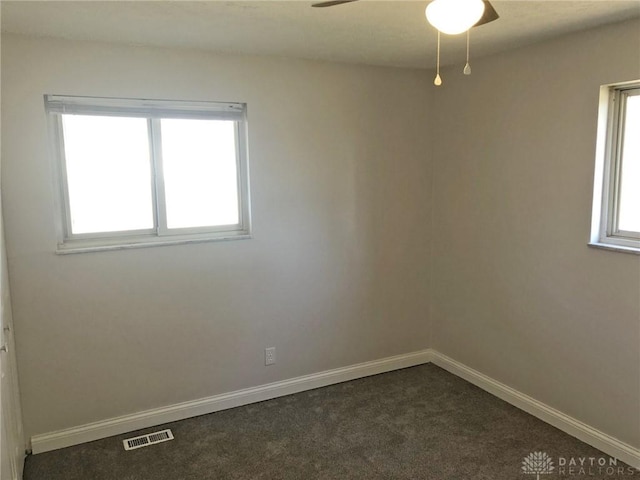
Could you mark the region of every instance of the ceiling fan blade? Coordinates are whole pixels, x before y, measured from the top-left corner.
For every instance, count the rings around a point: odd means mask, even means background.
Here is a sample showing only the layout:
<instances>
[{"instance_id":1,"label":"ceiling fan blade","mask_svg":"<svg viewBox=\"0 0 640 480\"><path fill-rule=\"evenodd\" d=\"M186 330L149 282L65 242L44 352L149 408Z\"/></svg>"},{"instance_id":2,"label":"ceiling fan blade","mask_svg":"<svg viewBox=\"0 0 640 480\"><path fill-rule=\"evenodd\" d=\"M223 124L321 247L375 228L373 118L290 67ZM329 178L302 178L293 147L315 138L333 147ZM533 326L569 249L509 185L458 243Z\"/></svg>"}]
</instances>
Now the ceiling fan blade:
<instances>
[{"instance_id":1,"label":"ceiling fan blade","mask_svg":"<svg viewBox=\"0 0 640 480\"><path fill-rule=\"evenodd\" d=\"M325 1L317 3L310 5L313 7L327 7L344 4L353 2L358 0L328 0L330 1Z\"/></svg>"},{"instance_id":2,"label":"ceiling fan blade","mask_svg":"<svg viewBox=\"0 0 640 480\"><path fill-rule=\"evenodd\" d=\"M480 19L474 26L475 27L480 26L498 19L499 16L495 9L488 0L483 0L485 4L485 9L483 15Z\"/></svg>"}]
</instances>

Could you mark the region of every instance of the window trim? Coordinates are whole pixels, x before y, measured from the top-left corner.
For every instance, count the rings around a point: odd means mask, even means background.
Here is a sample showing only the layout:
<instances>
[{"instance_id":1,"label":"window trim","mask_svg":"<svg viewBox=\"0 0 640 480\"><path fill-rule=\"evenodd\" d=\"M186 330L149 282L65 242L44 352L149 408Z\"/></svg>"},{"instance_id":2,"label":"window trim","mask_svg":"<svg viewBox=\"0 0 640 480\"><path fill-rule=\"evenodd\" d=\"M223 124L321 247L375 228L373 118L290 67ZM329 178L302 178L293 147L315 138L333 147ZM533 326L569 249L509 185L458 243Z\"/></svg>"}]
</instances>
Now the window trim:
<instances>
[{"instance_id":1,"label":"window trim","mask_svg":"<svg viewBox=\"0 0 640 480\"><path fill-rule=\"evenodd\" d=\"M602 86L600 92L594 180L591 235L589 246L630 253L640 254L640 232L621 231L618 227L618 214L620 191L620 181L622 153L620 148L624 139L625 99L631 94L640 96L640 80Z\"/></svg>"},{"instance_id":2,"label":"window trim","mask_svg":"<svg viewBox=\"0 0 640 480\"><path fill-rule=\"evenodd\" d=\"M49 118L49 130L55 158L54 173L58 193L56 201L58 245L55 253L62 254L168 245L251 238L251 228L246 107L245 103L184 101L45 95L45 110ZM67 180L62 114L75 114L146 118L150 156L153 228L126 231L73 234L71 226L71 213ZM227 225L169 229L166 224L166 211L160 142L161 142L160 122L162 118L221 120L234 121L235 127L237 193L238 197L238 224Z\"/></svg>"}]
</instances>

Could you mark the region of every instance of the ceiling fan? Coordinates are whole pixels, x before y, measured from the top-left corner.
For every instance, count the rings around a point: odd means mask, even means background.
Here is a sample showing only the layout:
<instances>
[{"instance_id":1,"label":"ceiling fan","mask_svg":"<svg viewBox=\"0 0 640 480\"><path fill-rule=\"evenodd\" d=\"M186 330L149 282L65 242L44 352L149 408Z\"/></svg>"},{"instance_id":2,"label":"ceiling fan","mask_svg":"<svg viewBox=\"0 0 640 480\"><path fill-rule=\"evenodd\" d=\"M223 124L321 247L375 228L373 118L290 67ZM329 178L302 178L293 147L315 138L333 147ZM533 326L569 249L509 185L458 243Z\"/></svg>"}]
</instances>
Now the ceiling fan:
<instances>
[{"instance_id":1,"label":"ceiling fan","mask_svg":"<svg viewBox=\"0 0 640 480\"><path fill-rule=\"evenodd\" d=\"M437 41L437 52L436 75L433 83L439 87L442 83L440 75L440 33L454 35L466 32L467 36L467 60L463 72L466 76L471 74L471 68L469 62L469 38L471 29L491 22L499 18L498 13L488 0L433 0L428 3L425 12L428 22L436 28L438 34ZM358 0L327 0L312 4L312 7L329 7L354 2Z\"/></svg>"},{"instance_id":2,"label":"ceiling fan","mask_svg":"<svg viewBox=\"0 0 640 480\"><path fill-rule=\"evenodd\" d=\"M484 5L485 7L482 16L472 27L480 26L498 19L499 17L498 13L488 0L483 0ZM312 4L311 7L321 8L335 6L343 4L350 3L354 2L359 0L329 0Z\"/></svg>"}]
</instances>

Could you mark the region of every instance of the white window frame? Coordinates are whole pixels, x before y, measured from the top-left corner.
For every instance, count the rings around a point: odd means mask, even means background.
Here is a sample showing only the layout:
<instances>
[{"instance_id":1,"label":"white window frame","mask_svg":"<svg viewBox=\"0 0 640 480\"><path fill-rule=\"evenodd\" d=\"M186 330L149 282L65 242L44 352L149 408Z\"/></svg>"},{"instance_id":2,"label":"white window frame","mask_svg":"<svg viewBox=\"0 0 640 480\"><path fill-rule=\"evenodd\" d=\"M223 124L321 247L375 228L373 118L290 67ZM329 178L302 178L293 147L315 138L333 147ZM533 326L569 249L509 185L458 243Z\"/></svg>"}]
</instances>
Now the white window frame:
<instances>
[{"instance_id":1,"label":"white window frame","mask_svg":"<svg viewBox=\"0 0 640 480\"><path fill-rule=\"evenodd\" d=\"M596 147L596 162L594 176L594 193L593 198L590 246L629 253L640 254L640 232L621 231L618 227L618 212L620 192L620 182L622 155L621 147L623 143L626 99L630 95L640 95L640 80L635 81L602 86L600 92L600 103L598 119L598 133Z\"/></svg>"},{"instance_id":2,"label":"white window frame","mask_svg":"<svg viewBox=\"0 0 640 480\"><path fill-rule=\"evenodd\" d=\"M56 183L58 187L58 246L56 252L62 254L175 244L251 238L251 226L247 137L247 126L246 103L234 103L181 101L45 95L45 109L48 114L51 140L54 150ZM153 213L154 228L128 231L74 234L71 227L71 215L67 181L62 114L79 114L136 118L145 118L148 126L151 170ZM164 179L162 170L160 121L164 118L182 119L230 120L235 122L236 163L239 216L239 224L232 225L168 229L166 221Z\"/></svg>"}]
</instances>

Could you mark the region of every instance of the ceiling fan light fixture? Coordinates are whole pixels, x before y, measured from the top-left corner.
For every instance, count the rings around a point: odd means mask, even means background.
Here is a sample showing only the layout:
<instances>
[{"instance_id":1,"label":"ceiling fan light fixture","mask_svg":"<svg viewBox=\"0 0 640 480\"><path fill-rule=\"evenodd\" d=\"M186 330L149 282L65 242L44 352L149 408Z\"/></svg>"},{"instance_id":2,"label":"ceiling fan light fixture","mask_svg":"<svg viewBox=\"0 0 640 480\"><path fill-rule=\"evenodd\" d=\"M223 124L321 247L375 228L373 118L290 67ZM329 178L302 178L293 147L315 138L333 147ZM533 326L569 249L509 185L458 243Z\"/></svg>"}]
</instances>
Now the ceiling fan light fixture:
<instances>
[{"instance_id":1,"label":"ceiling fan light fixture","mask_svg":"<svg viewBox=\"0 0 640 480\"><path fill-rule=\"evenodd\" d=\"M429 23L442 33L453 35L462 33L468 30L478 22L484 13L485 7L483 0L434 0L427 5L425 12L426 17Z\"/></svg>"}]
</instances>

